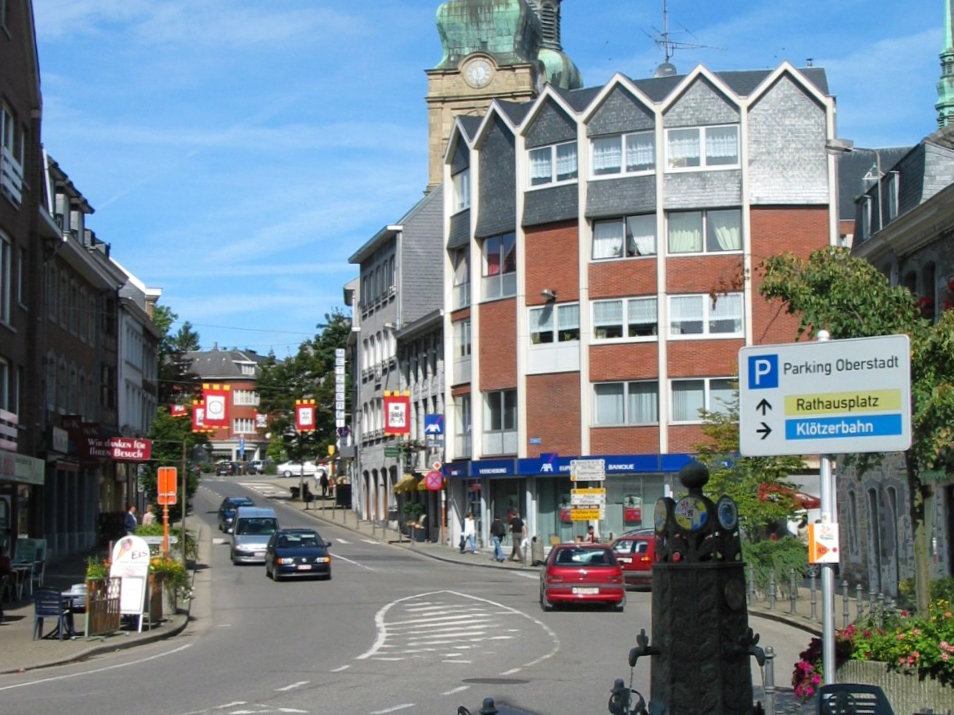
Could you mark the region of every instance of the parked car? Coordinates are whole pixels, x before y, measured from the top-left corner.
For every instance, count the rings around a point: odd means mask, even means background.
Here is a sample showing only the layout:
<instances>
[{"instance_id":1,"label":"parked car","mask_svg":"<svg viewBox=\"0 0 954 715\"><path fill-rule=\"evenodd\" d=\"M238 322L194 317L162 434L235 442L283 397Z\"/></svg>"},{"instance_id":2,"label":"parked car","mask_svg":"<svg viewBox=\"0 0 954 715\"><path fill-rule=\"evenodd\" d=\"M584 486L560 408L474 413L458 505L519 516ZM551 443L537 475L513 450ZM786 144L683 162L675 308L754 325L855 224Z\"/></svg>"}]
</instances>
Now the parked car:
<instances>
[{"instance_id":1,"label":"parked car","mask_svg":"<svg viewBox=\"0 0 954 715\"><path fill-rule=\"evenodd\" d=\"M238 466L236 462L228 461L221 461L215 464L215 476L229 476L239 474Z\"/></svg>"},{"instance_id":2,"label":"parked car","mask_svg":"<svg viewBox=\"0 0 954 715\"><path fill-rule=\"evenodd\" d=\"M269 460L252 460L246 463L246 470L248 474L264 474L266 466L269 462Z\"/></svg>"},{"instance_id":3,"label":"parked car","mask_svg":"<svg viewBox=\"0 0 954 715\"><path fill-rule=\"evenodd\" d=\"M255 506L254 502L248 497L227 497L223 499L218 510L218 526L219 530L227 533L231 533L234 518L237 508L241 506Z\"/></svg>"},{"instance_id":4,"label":"parked car","mask_svg":"<svg viewBox=\"0 0 954 715\"><path fill-rule=\"evenodd\" d=\"M310 461L305 461L302 466L301 462L288 461L278 465L276 469L277 474L281 476L288 477L301 476L302 474L307 477L314 476L317 471L317 467L315 463Z\"/></svg>"},{"instance_id":5,"label":"parked car","mask_svg":"<svg viewBox=\"0 0 954 715\"><path fill-rule=\"evenodd\" d=\"M626 586L652 587L652 566L655 561L655 535L653 530L639 530L619 537L610 544L622 569Z\"/></svg>"},{"instance_id":6,"label":"parked car","mask_svg":"<svg viewBox=\"0 0 954 715\"><path fill-rule=\"evenodd\" d=\"M557 605L582 604L604 604L613 606L619 613L625 609L626 593L622 570L613 550L607 544L573 543L561 543L552 547L540 576L540 603L543 610L548 611Z\"/></svg>"},{"instance_id":7,"label":"parked car","mask_svg":"<svg viewBox=\"0 0 954 715\"><path fill-rule=\"evenodd\" d=\"M244 506L237 509L234 519L230 551L230 556L233 564L246 563L264 563L266 550L270 538L279 528L276 512L270 508L263 508L251 506Z\"/></svg>"},{"instance_id":8,"label":"parked car","mask_svg":"<svg viewBox=\"0 0 954 715\"><path fill-rule=\"evenodd\" d=\"M325 542L316 530L304 528L293 528L276 530L268 543L265 556L265 565L266 575L277 581L285 577L321 577L325 579L331 579L331 560L328 552L331 542Z\"/></svg>"}]
</instances>

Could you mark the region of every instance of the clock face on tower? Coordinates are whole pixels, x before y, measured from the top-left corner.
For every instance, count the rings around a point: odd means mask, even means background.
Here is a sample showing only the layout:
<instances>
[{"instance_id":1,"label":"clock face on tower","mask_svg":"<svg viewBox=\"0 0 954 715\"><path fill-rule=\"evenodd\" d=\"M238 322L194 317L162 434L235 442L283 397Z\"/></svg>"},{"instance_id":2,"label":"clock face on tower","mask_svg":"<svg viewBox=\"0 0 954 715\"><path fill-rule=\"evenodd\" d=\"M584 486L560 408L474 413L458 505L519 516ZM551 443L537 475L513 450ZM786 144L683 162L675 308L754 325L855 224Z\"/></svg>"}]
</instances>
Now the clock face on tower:
<instances>
[{"instance_id":1,"label":"clock face on tower","mask_svg":"<svg viewBox=\"0 0 954 715\"><path fill-rule=\"evenodd\" d=\"M468 85L474 88L481 88L485 87L492 81L495 72L495 68L493 64L489 59L482 57L477 57L468 61L464 66L462 70L462 74L465 81Z\"/></svg>"}]
</instances>

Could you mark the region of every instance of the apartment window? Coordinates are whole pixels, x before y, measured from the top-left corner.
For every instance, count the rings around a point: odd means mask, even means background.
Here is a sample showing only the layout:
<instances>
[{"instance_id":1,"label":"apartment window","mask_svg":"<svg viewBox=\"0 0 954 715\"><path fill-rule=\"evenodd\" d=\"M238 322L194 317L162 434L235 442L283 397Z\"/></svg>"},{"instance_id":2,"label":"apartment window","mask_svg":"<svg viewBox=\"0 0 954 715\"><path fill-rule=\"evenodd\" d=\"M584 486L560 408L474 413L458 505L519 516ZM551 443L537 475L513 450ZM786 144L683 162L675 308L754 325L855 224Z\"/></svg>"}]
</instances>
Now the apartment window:
<instances>
[{"instance_id":1,"label":"apartment window","mask_svg":"<svg viewBox=\"0 0 954 715\"><path fill-rule=\"evenodd\" d=\"M593 302L593 338L597 341L652 337L658 335L658 322L657 297L648 297L597 301Z\"/></svg>"},{"instance_id":2,"label":"apartment window","mask_svg":"<svg viewBox=\"0 0 954 715\"><path fill-rule=\"evenodd\" d=\"M656 255L656 215L646 215L632 216L611 220L594 222L593 253L593 260Z\"/></svg>"},{"instance_id":3,"label":"apartment window","mask_svg":"<svg viewBox=\"0 0 954 715\"><path fill-rule=\"evenodd\" d=\"M738 125L717 126L684 128L667 130L666 135L667 165L669 169L679 169L735 167L739 165Z\"/></svg>"},{"instance_id":4,"label":"apartment window","mask_svg":"<svg viewBox=\"0 0 954 715\"><path fill-rule=\"evenodd\" d=\"M470 207L470 172L468 168L452 176L454 194L454 211L456 212L464 210Z\"/></svg>"},{"instance_id":5,"label":"apartment window","mask_svg":"<svg viewBox=\"0 0 954 715\"><path fill-rule=\"evenodd\" d=\"M577 146L575 142L569 142L529 150L530 176L530 185L533 187L576 180L578 176L578 165Z\"/></svg>"},{"instance_id":6,"label":"apartment window","mask_svg":"<svg viewBox=\"0 0 954 715\"><path fill-rule=\"evenodd\" d=\"M453 323L454 335L454 356L455 360L467 359L471 357L472 336L471 331L471 321L468 319Z\"/></svg>"},{"instance_id":7,"label":"apartment window","mask_svg":"<svg viewBox=\"0 0 954 715\"><path fill-rule=\"evenodd\" d=\"M484 397L484 420L483 451L484 455L507 454L512 454L516 452L516 435L517 395L516 390L487 392Z\"/></svg>"},{"instance_id":8,"label":"apartment window","mask_svg":"<svg viewBox=\"0 0 954 715\"><path fill-rule=\"evenodd\" d=\"M718 412L727 413L730 406L736 402L736 392L732 380L722 378L672 380L672 422L702 422L700 411Z\"/></svg>"},{"instance_id":9,"label":"apartment window","mask_svg":"<svg viewBox=\"0 0 954 715\"><path fill-rule=\"evenodd\" d=\"M17 256L16 287L17 301L21 306L25 307L26 301L25 290L25 286L27 267L26 251L23 247L19 247Z\"/></svg>"},{"instance_id":10,"label":"apartment window","mask_svg":"<svg viewBox=\"0 0 954 715\"><path fill-rule=\"evenodd\" d=\"M233 434L254 434L255 432L254 418L237 418L233 420Z\"/></svg>"},{"instance_id":11,"label":"apartment window","mask_svg":"<svg viewBox=\"0 0 954 715\"><path fill-rule=\"evenodd\" d=\"M594 411L596 426L656 424L658 420L659 409L658 398L658 382L625 382L601 383L594 386L595 398Z\"/></svg>"},{"instance_id":12,"label":"apartment window","mask_svg":"<svg viewBox=\"0 0 954 715\"><path fill-rule=\"evenodd\" d=\"M535 345L579 341L580 335L580 323L579 304L574 303L556 306L552 304L540 307L530 308L529 313L529 327L531 343Z\"/></svg>"},{"instance_id":13,"label":"apartment window","mask_svg":"<svg viewBox=\"0 0 954 715\"><path fill-rule=\"evenodd\" d=\"M715 253L731 251L738 251L742 249L741 229L741 212L739 209L680 212L668 213L668 249L670 254L699 253Z\"/></svg>"},{"instance_id":14,"label":"apartment window","mask_svg":"<svg viewBox=\"0 0 954 715\"><path fill-rule=\"evenodd\" d=\"M0 357L0 409L11 411L15 411L11 398L11 371L9 363Z\"/></svg>"},{"instance_id":15,"label":"apartment window","mask_svg":"<svg viewBox=\"0 0 954 715\"><path fill-rule=\"evenodd\" d=\"M11 240L4 233L0 232L0 322L9 323L11 319L11 304L13 297L13 289L12 285L13 279L12 257L13 253Z\"/></svg>"},{"instance_id":16,"label":"apartment window","mask_svg":"<svg viewBox=\"0 0 954 715\"><path fill-rule=\"evenodd\" d=\"M248 390L238 389L233 392L233 400L235 405L256 406L259 404L259 396L256 391Z\"/></svg>"},{"instance_id":17,"label":"apartment window","mask_svg":"<svg viewBox=\"0 0 954 715\"><path fill-rule=\"evenodd\" d=\"M652 171L655 166L655 143L654 132L648 131L622 135L593 138L592 143L592 158L593 172L594 176L616 175Z\"/></svg>"},{"instance_id":18,"label":"apartment window","mask_svg":"<svg viewBox=\"0 0 954 715\"><path fill-rule=\"evenodd\" d=\"M483 243L483 296L485 300L516 296L516 265L515 236L512 232L504 235L488 238Z\"/></svg>"},{"instance_id":19,"label":"apartment window","mask_svg":"<svg viewBox=\"0 0 954 715\"><path fill-rule=\"evenodd\" d=\"M670 336L709 335L742 336L743 297L739 292L717 296L714 300L710 295L697 295L669 296Z\"/></svg>"},{"instance_id":20,"label":"apartment window","mask_svg":"<svg viewBox=\"0 0 954 715\"><path fill-rule=\"evenodd\" d=\"M897 217L899 209L899 185L900 175L898 171L890 171L886 182L887 188L886 194L887 210L887 218L889 222Z\"/></svg>"},{"instance_id":21,"label":"apartment window","mask_svg":"<svg viewBox=\"0 0 954 715\"><path fill-rule=\"evenodd\" d=\"M13 112L6 104L1 104L0 109L0 190L15 204L19 205L22 199L23 177L23 170L25 138L23 131L18 127L16 118Z\"/></svg>"},{"instance_id":22,"label":"apartment window","mask_svg":"<svg viewBox=\"0 0 954 715\"><path fill-rule=\"evenodd\" d=\"M462 248L454 251L451 258L453 266L453 283L454 309L466 307L470 305L470 269L469 248Z\"/></svg>"},{"instance_id":23,"label":"apartment window","mask_svg":"<svg viewBox=\"0 0 954 715\"><path fill-rule=\"evenodd\" d=\"M459 458L469 458L472 453L472 423L471 396L467 394L456 396L454 403L455 407L455 455Z\"/></svg>"}]
</instances>

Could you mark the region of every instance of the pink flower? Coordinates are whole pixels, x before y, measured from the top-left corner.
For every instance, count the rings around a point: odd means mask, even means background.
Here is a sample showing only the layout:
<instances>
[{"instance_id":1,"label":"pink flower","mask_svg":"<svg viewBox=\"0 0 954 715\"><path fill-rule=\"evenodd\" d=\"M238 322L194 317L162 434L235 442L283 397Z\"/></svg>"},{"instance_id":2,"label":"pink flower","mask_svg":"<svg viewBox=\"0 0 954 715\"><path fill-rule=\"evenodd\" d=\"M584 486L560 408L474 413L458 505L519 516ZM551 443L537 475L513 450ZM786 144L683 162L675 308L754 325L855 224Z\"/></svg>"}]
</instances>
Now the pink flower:
<instances>
[{"instance_id":1,"label":"pink flower","mask_svg":"<svg viewBox=\"0 0 954 715\"><path fill-rule=\"evenodd\" d=\"M946 652L941 654L941 659L946 662L950 660L950 654Z\"/></svg>"},{"instance_id":2,"label":"pink flower","mask_svg":"<svg viewBox=\"0 0 954 715\"><path fill-rule=\"evenodd\" d=\"M918 628L914 628L912 629L912 633L915 637L916 636L920 635L920 631Z\"/></svg>"},{"instance_id":3,"label":"pink flower","mask_svg":"<svg viewBox=\"0 0 954 715\"><path fill-rule=\"evenodd\" d=\"M953 617L954 617L954 613L953 615L951 611L947 611L944 613L944 617L949 619Z\"/></svg>"},{"instance_id":4,"label":"pink flower","mask_svg":"<svg viewBox=\"0 0 954 715\"><path fill-rule=\"evenodd\" d=\"M820 674L815 673L812 677L810 682L814 685L818 685L820 683L821 679L819 675Z\"/></svg>"},{"instance_id":5,"label":"pink flower","mask_svg":"<svg viewBox=\"0 0 954 715\"><path fill-rule=\"evenodd\" d=\"M904 639L904 635L902 633L898 633L896 636L896 640L898 641L902 641Z\"/></svg>"},{"instance_id":6,"label":"pink flower","mask_svg":"<svg viewBox=\"0 0 954 715\"><path fill-rule=\"evenodd\" d=\"M902 610L900 613L900 617L905 618L908 616L908 612L906 610Z\"/></svg>"}]
</instances>

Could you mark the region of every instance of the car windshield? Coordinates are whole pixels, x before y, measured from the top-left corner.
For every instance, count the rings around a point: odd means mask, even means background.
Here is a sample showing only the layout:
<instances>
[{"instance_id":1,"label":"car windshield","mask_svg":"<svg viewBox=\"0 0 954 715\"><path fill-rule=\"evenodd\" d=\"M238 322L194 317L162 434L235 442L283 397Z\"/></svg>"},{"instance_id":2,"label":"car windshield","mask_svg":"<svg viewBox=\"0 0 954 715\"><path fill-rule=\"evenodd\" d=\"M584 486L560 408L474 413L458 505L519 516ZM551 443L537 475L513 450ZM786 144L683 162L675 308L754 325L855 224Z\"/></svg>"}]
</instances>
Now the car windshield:
<instances>
[{"instance_id":1,"label":"car windshield","mask_svg":"<svg viewBox=\"0 0 954 715\"><path fill-rule=\"evenodd\" d=\"M612 566L615 562L611 552L604 549L587 549L565 548L559 551L556 558L555 563L561 566Z\"/></svg>"},{"instance_id":2,"label":"car windshield","mask_svg":"<svg viewBox=\"0 0 954 715\"><path fill-rule=\"evenodd\" d=\"M320 537L316 534L289 533L281 535L278 540L278 546L281 548L313 548L319 545Z\"/></svg>"},{"instance_id":3,"label":"car windshield","mask_svg":"<svg viewBox=\"0 0 954 715\"><path fill-rule=\"evenodd\" d=\"M275 519L271 518L247 518L241 520L236 531L237 535L269 535L275 532L277 528L277 523Z\"/></svg>"}]
</instances>

